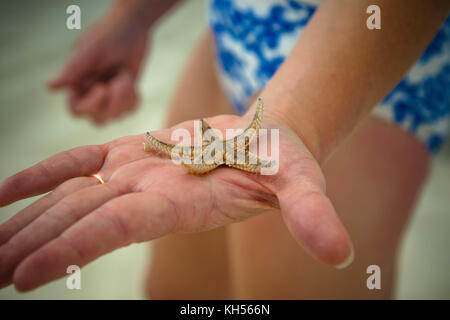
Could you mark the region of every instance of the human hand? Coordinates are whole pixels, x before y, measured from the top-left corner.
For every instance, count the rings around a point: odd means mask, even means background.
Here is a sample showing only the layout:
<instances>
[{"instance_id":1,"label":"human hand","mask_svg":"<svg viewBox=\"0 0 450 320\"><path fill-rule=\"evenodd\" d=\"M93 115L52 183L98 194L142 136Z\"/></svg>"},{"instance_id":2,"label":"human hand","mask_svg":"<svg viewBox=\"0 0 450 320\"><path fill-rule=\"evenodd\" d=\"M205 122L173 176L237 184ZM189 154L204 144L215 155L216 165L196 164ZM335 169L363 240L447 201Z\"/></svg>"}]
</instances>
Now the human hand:
<instances>
[{"instance_id":1,"label":"human hand","mask_svg":"<svg viewBox=\"0 0 450 320\"><path fill-rule=\"evenodd\" d=\"M136 81L147 46L147 29L138 22L106 16L85 33L81 37L75 44L71 56L66 64L55 78L48 82L48 86L52 89L68 89L68 104L72 113L77 116L85 116L100 124L123 115L135 108L138 98L136 86Z\"/></svg>"},{"instance_id":2,"label":"human hand","mask_svg":"<svg viewBox=\"0 0 450 320\"><path fill-rule=\"evenodd\" d=\"M0 287L13 283L20 290L29 290L65 275L67 266L74 264L80 267L113 250L133 243L147 241L172 233L203 231L243 220L273 209L280 209L286 224L295 240L313 256L324 263L336 266L347 261L352 251L349 237L325 192L325 181L319 165L297 135L288 128L271 118L269 113L262 122L263 128L279 128L279 171L274 175L258 175L222 166L202 176L191 175L181 165L175 165L171 160L143 150L144 135L130 136L117 139L103 145L84 146L57 154L5 180L0 187L0 205L3 206L28 197L54 190L18 213L0 226ZM214 129L243 128L251 119L228 115L222 115L207 119ZM182 123L171 129L152 132L154 136L163 141L169 141L173 128L186 128L192 132L192 121ZM97 173L107 182L101 185L96 178L88 176Z\"/></svg>"}]
</instances>

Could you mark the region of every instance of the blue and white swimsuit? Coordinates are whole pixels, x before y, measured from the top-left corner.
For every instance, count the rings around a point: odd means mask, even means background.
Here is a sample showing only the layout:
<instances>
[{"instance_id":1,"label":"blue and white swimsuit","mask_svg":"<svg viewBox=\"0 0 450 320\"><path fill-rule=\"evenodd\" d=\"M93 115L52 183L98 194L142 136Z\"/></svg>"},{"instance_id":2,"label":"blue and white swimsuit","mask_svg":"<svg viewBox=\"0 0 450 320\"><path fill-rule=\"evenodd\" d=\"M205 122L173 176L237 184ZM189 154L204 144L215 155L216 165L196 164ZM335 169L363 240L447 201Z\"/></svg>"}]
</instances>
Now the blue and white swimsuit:
<instances>
[{"instance_id":1,"label":"blue and white swimsuit","mask_svg":"<svg viewBox=\"0 0 450 320\"><path fill-rule=\"evenodd\" d=\"M225 93L239 114L243 113L249 101L257 92L261 91L290 52L304 28L313 15L321 0L211 0L209 10L210 25L214 35L217 55L219 77ZM449 132L450 106L450 15L438 33L420 58L401 81L372 112L394 123L412 133L427 146L433 154L441 148Z\"/></svg>"}]
</instances>

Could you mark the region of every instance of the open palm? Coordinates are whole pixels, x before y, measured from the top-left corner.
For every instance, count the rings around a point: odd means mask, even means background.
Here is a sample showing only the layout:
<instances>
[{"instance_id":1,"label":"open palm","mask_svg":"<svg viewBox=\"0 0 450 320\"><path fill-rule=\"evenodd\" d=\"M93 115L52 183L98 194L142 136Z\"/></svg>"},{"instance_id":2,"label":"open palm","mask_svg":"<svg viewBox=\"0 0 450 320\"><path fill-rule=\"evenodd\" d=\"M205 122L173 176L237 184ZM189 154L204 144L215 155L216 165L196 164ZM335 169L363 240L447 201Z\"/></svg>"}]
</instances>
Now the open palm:
<instances>
[{"instance_id":1,"label":"open palm","mask_svg":"<svg viewBox=\"0 0 450 320\"><path fill-rule=\"evenodd\" d=\"M110 251L133 243L147 241L175 232L193 232L207 230L242 220L279 207L293 238L317 259L331 265L338 265L348 258L351 248L349 237L325 194L325 184L320 167L298 137L289 129L277 123L265 121L263 127L280 129L280 147L279 172L274 175L258 175L226 167L220 167L205 175L197 176L190 174L182 166L174 164L171 160L143 150L144 135L130 136L117 139L103 145L84 146L57 154L5 180L0 187L0 205L3 206L24 198L52 191L17 214L0 226L0 287L13 282L19 290L29 290L66 274L67 267L74 264L82 266ZM247 120L236 116L218 116L206 120L216 129L244 127ZM171 129L152 132L161 140L169 141ZM107 182L103 184L89 175L98 173ZM193 130L191 121L176 126Z\"/></svg>"}]
</instances>

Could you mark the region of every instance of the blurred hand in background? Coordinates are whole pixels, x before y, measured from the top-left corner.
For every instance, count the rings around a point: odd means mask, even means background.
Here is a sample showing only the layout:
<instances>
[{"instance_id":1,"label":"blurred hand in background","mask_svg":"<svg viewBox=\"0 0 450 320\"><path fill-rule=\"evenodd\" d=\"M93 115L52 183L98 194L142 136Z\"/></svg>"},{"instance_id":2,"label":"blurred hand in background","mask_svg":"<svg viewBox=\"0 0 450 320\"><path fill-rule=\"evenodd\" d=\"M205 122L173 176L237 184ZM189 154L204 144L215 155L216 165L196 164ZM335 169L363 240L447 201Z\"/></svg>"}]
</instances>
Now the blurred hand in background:
<instances>
[{"instance_id":1,"label":"blurred hand in background","mask_svg":"<svg viewBox=\"0 0 450 320\"><path fill-rule=\"evenodd\" d=\"M53 90L66 89L68 93L68 104L72 113L77 116L84 116L99 124L121 116L135 108L138 98L137 86L136 82L147 46L148 32L150 28L158 18L164 14L176 1L169 1L165 2L136 0L130 1L118 0L102 19L81 36L75 44L70 58L57 76L48 82L48 86Z\"/></svg>"},{"instance_id":2,"label":"blurred hand in background","mask_svg":"<svg viewBox=\"0 0 450 320\"><path fill-rule=\"evenodd\" d=\"M73 114L79 116L85 116L100 124L117 117L135 108L138 98L136 86L136 81L145 52L147 44L147 30L132 22L117 23L109 17L100 21L86 32L76 43L70 58L57 76L49 82L49 87L53 89L68 89L68 104Z\"/></svg>"}]
</instances>

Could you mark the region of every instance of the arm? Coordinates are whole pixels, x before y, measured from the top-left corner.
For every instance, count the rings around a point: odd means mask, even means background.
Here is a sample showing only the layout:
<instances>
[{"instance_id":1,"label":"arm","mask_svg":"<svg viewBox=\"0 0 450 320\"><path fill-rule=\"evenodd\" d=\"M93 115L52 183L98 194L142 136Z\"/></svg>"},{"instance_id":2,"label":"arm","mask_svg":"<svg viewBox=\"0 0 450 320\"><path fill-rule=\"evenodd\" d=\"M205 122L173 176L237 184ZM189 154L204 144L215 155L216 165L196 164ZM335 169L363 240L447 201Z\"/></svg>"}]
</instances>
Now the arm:
<instances>
[{"instance_id":1,"label":"arm","mask_svg":"<svg viewBox=\"0 0 450 320\"><path fill-rule=\"evenodd\" d=\"M304 31L290 55L263 91L262 96L272 115L295 131L320 163L324 161L340 143L387 93L398 83L410 67L419 57L433 37L448 14L450 3L444 0L426 1L418 0L376 1L381 10L381 30L369 30L366 26L367 13L366 8L375 1L360 1L344 0L342 1L326 1L318 10Z\"/></svg>"},{"instance_id":2,"label":"arm","mask_svg":"<svg viewBox=\"0 0 450 320\"><path fill-rule=\"evenodd\" d=\"M156 22L176 4L181 0L117 0L107 13L106 15L113 20L126 20L135 22L147 30L154 26Z\"/></svg>"}]
</instances>

